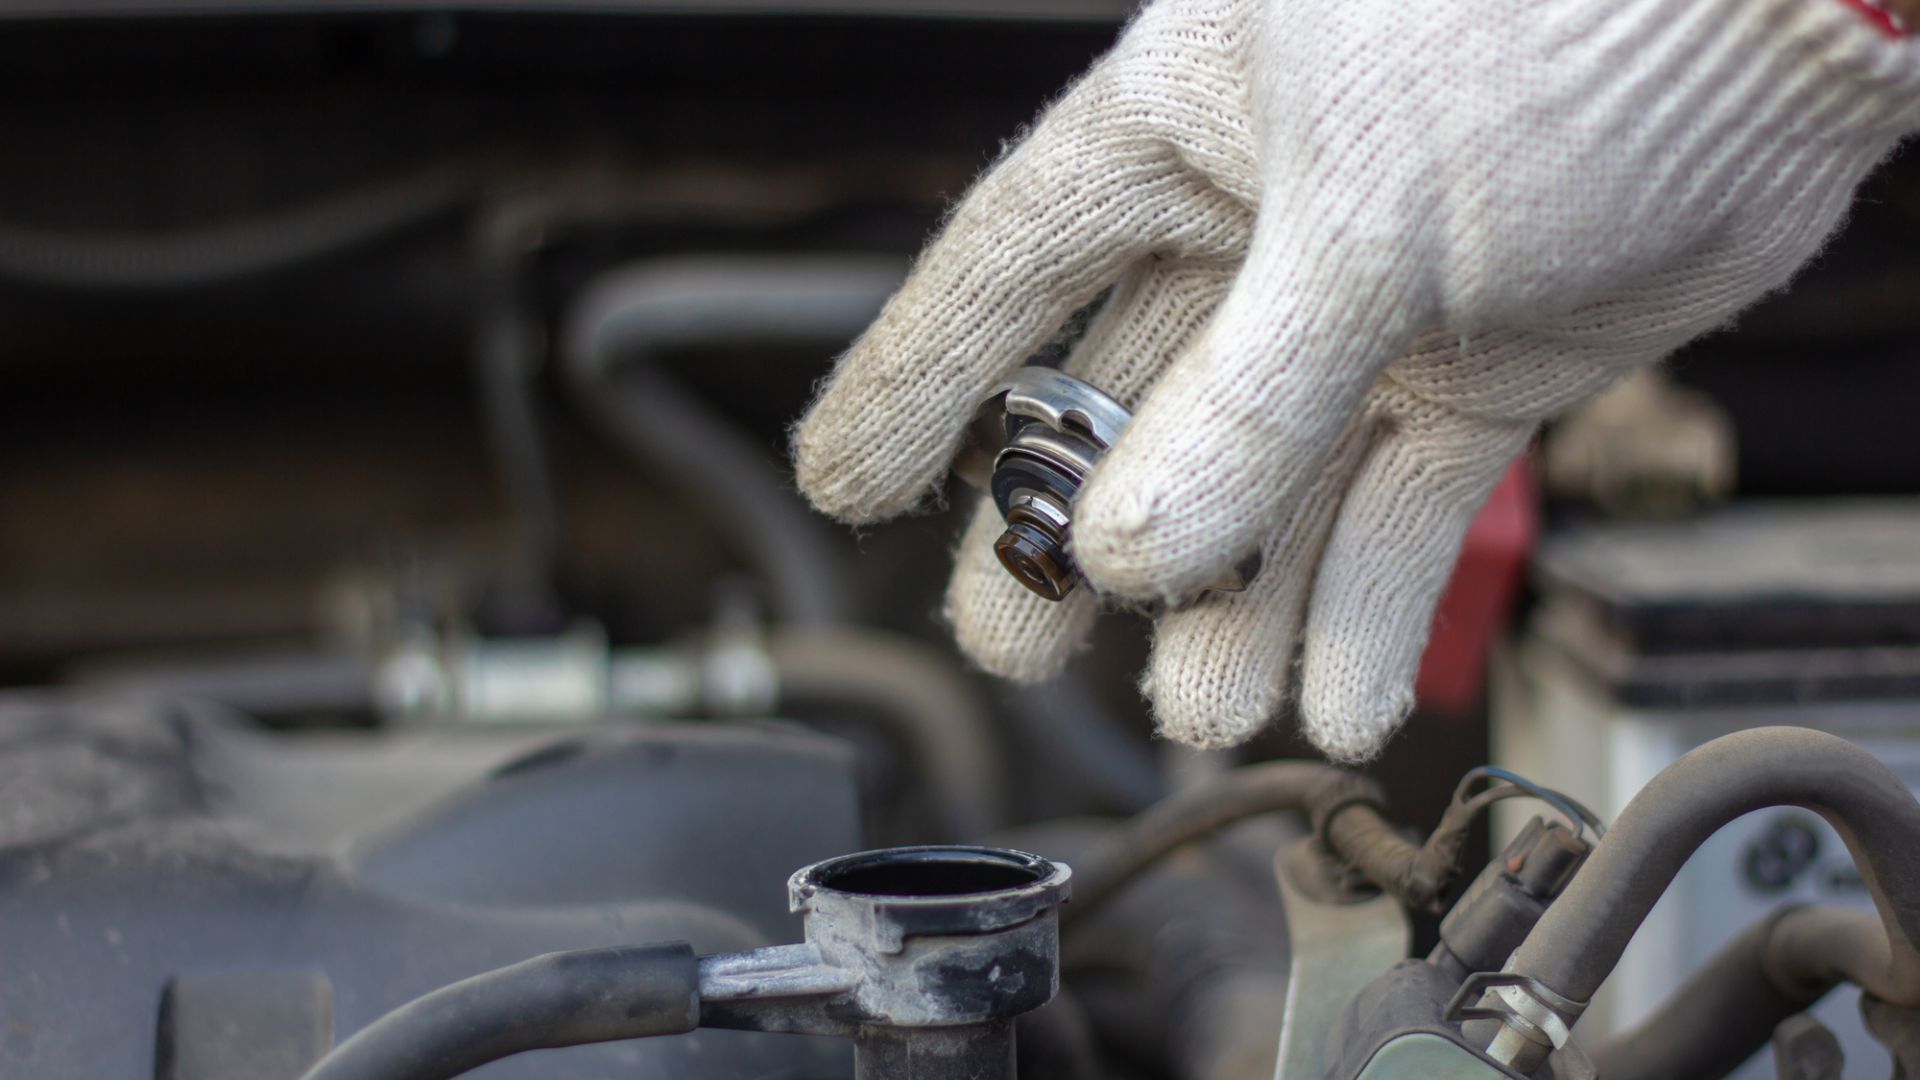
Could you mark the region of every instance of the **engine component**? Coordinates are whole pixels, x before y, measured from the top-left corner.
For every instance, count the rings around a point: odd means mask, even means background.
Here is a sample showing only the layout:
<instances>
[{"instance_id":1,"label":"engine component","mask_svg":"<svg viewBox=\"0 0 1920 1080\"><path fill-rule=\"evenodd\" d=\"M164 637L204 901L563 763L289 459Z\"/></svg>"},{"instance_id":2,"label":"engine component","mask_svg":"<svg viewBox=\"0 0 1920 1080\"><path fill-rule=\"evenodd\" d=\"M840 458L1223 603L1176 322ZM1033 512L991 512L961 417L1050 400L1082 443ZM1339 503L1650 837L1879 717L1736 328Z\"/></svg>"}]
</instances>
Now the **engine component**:
<instances>
[{"instance_id":1,"label":"engine component","mask_svg":"<svg viewBox=\"0 0 1920 1080\"><path fill-rule=\"evenodd\" d=\"M448 1080L486 1064L523 1052L691 1032L698 1023L698 976L692 946L682 942L548 954L466 979L412 1001L361 1030L304 1074L304 1080Z\"/></svg>"},{"instance_id":2,"label":"engine component","mask_svg":"<svg viewBox=\"0 0 1920 1080\"><path fill-rule=\"evenodd\" d=\"M1357 1080L1490 1080L1501 1077L1517 1080L1522 1075L1498 1067L1475 1055L1468 1049L1439 1035L1427 1032L1417 1032L1399 1038L1383 1047L1373 1058ZM1587 1072L1574 1074L1566 1080L1594 1080L1597 1074Z\"/></svg>"},{"instance_id":3,"label":"engine component","mask_svg":"<svg viewBox=\"0 0 1920 1080\"><path fill-rule=\"evenodd\" d=\"M1605 833L1592 812L1570 799L1498 768L1473 769L1456 789L1455 798L1424 844L1409 841L1384 814L1384 796L1365 776L1318 763L1283 760L1227 771L1200 787L1172 794L1105 836L1081 861L1077 901L1066 917L1081 921L1144 870L1179 847L1250 817L1286 810L1311 817L1321 858L1336 857L1342 865L1329 871L1335 878L1325 889L1358 899L1380 889L1413 910L1442 915L1458 870L1470 827L1488 805L1523 796L1547 801L1586 831ZM1484 791L1468 794L1484 778L1495 782Z\"/></svg>"},{"instance_id":4,"label":"engine component","mask_svg":"<svg viewBox=\"0 0 1920 1080\"><path fill-rule=\"evenodd\" d=\"M1780 1025L1816 1004L1818 993L1776 985L1767 970L1774 931L1782 919L1797 908L1785 907L1746 928L1686 980L1653 1015L1639 1025L1614 1035L1594 1047L1591 1054L1601 1076L1633 1077L1637 1080L1689 1080L1726 1076L1771 1039L1780 1064Z\"/></svg>"},{"instance_id":5,"label":"engine component","mask_svg":"<svg viewBox=\"0 0 1920 1080\"><path fill-rule=\"evenodd\" d=\"M1321 765L1283 761L1232 771L1115 826L1085 827L1071 854L1084 872L1017 851L964 847L897 849L826 859L792 876L784 904L749 887L808 857L857 845L850 753L839 743L772 726L579 730L569 734L419 728L321 743L244 730L213 714L0 707L0 1004L15 1032L0 1043L0 1073L205 1079L295 1074L347 1032L315 1077L427 1080L483 1064L502 1077L603 1075L612 1061L685 1077L744 1074L874 1079L1014 1076L1015 1020L1044 1006L1059 988L1062 908L1070 880L1084 892L1067 948L1080 953L1052 1033L1040 1024L1028 1042L1071 1068L1028 1063L1030 1075L1086 1077L1124 1040L1110 1033L1149 1009L1147 1055L1178 1076L1222 1080L1295 1072L1328 1080L1589 1080L1597 1074L1571 1033L1585 1002L1525 963L1548 924L1609 949L1662 891L1671 871L1719 821L1772 800L1803 804L1839 825L1897 928L1840 909L1790 908L1748 933L1634 1036L1634 1046L1598 1050L1599 1076L1719 1077L1769 1037L1796 1048L1797 1080L1824 1076L1819 1033L1789 1020L1841 979L1866 984L1874 1032L1905 1061L1917 1058L1907 926L1920 807L1872 758L1828 736L1797 730L1750 731L1712 744L1653 784L1610 833L1579 804L1496 768L1473 769L1425 845L1400 836L1363 778ZM1165 858L1233 823L1276 810L1306 811L1313 835L1282 853L1278 895L1288 934L1260 935L1271 892L1240 907L1193 883L1246 877L1233 843ZM1568 822L1533 821L1463 892L1428 957L1406 961L1403 906L1432 911L1450 894L1466 825L1493 803L1520 796L1552 805ZM1603 979L1606 952L1572 969Z\"/></svg>"},{"instance_id":6,"label":"engine component","mask_svg":"<svg viewBox=\"0 0 1920 1080\"><path fill-rule=\"evenodd\" d=\"M707 952L735 952L793 939L796 924L775 884L795 866L861 845L853 757L842 742L777 725L620 727L553 733L418 730L287 739L182 710L110 709L12 702L0 706L0 1009L0 1076L218 1080L296 1076L326 1046L435 987L544 953L680 938ZM491 1067L498 1080L560 1080L634 1073L690 1080L748 1075L824 1080L847 1074L849 1048L835 1041L705 1029L682 1038L569 1049Z\"/></svg>"},{"instance_id":7,"label":"engine component","mask_svg":"<svg viewBox=\"0 0 1920 1080\"><path fill-rule=\"evenodd\" d=\"M1308 845L1296 844L1275 861L1282 893L1290 952L1290 964L1285 1012L1280 1031L1276 1077L1323 1076L1329 1056L1329 1037L1346 1003L1362 992L1375 973L1406 959L1411 933L1406 913L1395 899L1385 894L1356 897L1323 883L1324 863Z\"/></svg>"},{"instance_id":8,"label":"engine component","mask_svg":"<svg viewBox=\"0 0 1920 1080\"><path fill-rule=\"evenodd\" d=\"M902 744L918 770L939 833L922 839L968 839L987 834L1003 820L1008 799L999 734L971 686L951 664L909 637L856 628L786 628L765 632L749 621L723 619L706 635L667 647L611 648L598 624L579 622L564 635L506 640L412 631L379 663L373 689L385 717L398 723L581 727L614 718L757 718L794 706L833 706L869 719Z\"/></svg>"},{"instance_id":9,"label":"engine component","mask_svg":"<svg viewBox=\"0 0 1920 1080\"><path fill-rule=\"evenodd\" d=\"M1914 919L1920 907L1920 868L1913 857L1913 837L1920 833L1920 804L1880 760L1834 736L1806 729L1763 727L1709 742L1670 767L1632 801L1576 876L1582 854L1558 826L1530 827L1480 879L1442 927L1442 944L1427 961L1401 963L1353 1000L1329 1043L1344 1055L1329 1076L1389 1080L1400 1077L1721 1077L1775 1036L1788 1041L1819 1041L1800 1027L1780 1027L1844 980L1866 990L1870 1028L1899 1055L1907 1026L1892 1020L1920 1012L1920 956ZM1639 1028L1586 1060L1571 1031L1640 923L1699 844L1733 818L1782 803L1818 812L1841 833L1879 910L1878 916L1842 908L1787 908L1740 936ZM1492 964L1518 937L1520 944L1497 969ZM1786 1063L1814 1076L1826 1065Z\"/></svg>"},{"instance_id":10,"label":"engine component","mask_svg":"<svg viewBox=\"0 0 1920 1080\"><path fill-rule=\"evenodd\" d=\"M1897 1080L1906 1080L1920 1074L1920 1009L1892 1005L1871 996L1863 996L1860 1007L1862 1016L1869 1031L1892 1055Z\"/></svg>"},{"instance_id":11,"label":"engine component","mask_svg":"<svg viewBox=\"0 0 1920 1080\"><path fill-rule=\"evenodd\" d=\"M1020 852L981 848L907 848L847 855L804 868L789 880L790 905L804 916L806 943L694 959L692 947L678 942L554 954L464 980L405 1005L358 1033L308 1072L305 1080L444 1080L523 1051L688 1032L699 1026L850 1037L854 1043L856 1080L1013 1080L1014 1018L1046 1004L1058 989L1058 907L1067 896L1069 869Z\"/></svg>"},{"instance_id":12,"label":"engine component","mask_svg":"<svg viewBox=\"0 0 1920 1080\"><path fill-rule=\"evenodd\" d=\"M1058 907L1068 896L1070 869L1021 852L986 848L908 848L850 855L802 869L788 883L792 907L804 915L806 944L701 960L702 1025L845 1036L854 1042L857 1080L1011 1080L1014 1075L1014 1019L1051 1001L1059 982Z\"/></svg>"},{"instance_id":13,"label":"engine component","mask_svg":"<svg viewBox=\"0 0 1920 1080\"><path fill-rule=\"evenodd\" d=\"M1583 862L1605 828L1589 810L1563 795L1491 766L1471 770L1441 820L1424 845L1406 839L1382 813L1380 794L1362 776L1326 766L1301 762L1275 762L1227 772L1205 786L1170 797L1087 845L1081 863L1079 898L1070 912L1076 932L1164 856L1233 823L1276 810L1304 811L1312 818L1314 838L1283 851L1278 868L1292 960L1278 1053L1281 1075L1382 1078L1424 1076L1487 1077L1520 1075L1488 1059L1460 1028L1490 970L1497 969ZM1568 827L1536 820L1478 877L1443 925L1443 942L1428 959L1394 964L1406 951L1405 907L1444 912L1471 822L1495 802L1522 797L1543 801L1567 817ZM1575 1048L1553 1058L1553 1075L1568 1080L1593 1074ZM1368 978L1390 964L1386 976Z\"/></svg>"},{"instance_id":14,"label":"engine component","mask_svg":"<svg viewBox=\"0 0 1920 1080\"><path fill-rule=\"evenodd\" d=\"M1835 1034L1810 1015L1799 1014L1778 1025L1772 1038L1778 1080L1842 1080L1845 1058L1843 1050Z\"/></svg>"},{"instance_id":15,"label":"engine component","mask_svg":"<svg viewBox=\"0 0 1920 1080\"><path fill-rule=\"evenodd\" d=\"M1096 465L1132 418L1122 405L1090 384L1052 368L1031 365L1018 371L984 398L970 431L970 441L955 466L956 473L974 486L990 492L1007 526L994 549L1007 571L1034 593L1057 602L1076 589L1080 575L1070 553L1072 502ZM1242 591L1260 571L1258 552L1210 587L1213 591Z\"/></svg>"},{"instance_id":16,"label":"engine component","mask_svg":"<svg viewBox=\"0 0 1920 1080\"><path fill-rule=\"evenodd\" d=\"M1021 1076L1058 1080L1092 1080L1114 1076L1113 1061L1125 1061L1132 1073L1167 1080L1274 1080L1277 1049L1273 1034L1287 1014L1291 920L1280 918L1281 894L1272 878L1273 848L1304 834L1304 821L1254 821L1160 862L1127 885L1088 919L1063 920L1061 997L1019 1023ZM1082 856L1123 825L1086 817L1017 828L997 835L996 841L1074 864L1075 899L1062 916L1079 907ZM1385 965L1356 964L1369 973Z\"/></svg>"},{"instance_id":17,"label":"engine component","mask_svg":"<svg viewBox=\"0 0 1920 1080\"><path fill-rule=\"evenodd\" d=\"M1514 995L1503 976L1493 974L1563 890L1592 849L1579 832L1535 817L1476 878L1441 923L1440 942L1425 960L1400 963L1354 996L1327 1039L1329 1076L1375 1078L1444 1076L1457 1078L1527 1075L1531 1070L1515 1073L1475 1044L1476 1029L1460 1022L1484 1018L1508 1019L1508 1012L1493 1012L1481 995L1504 1002ZM1567 1024L1554 1025L1551 1014L1542 1013L1526 1034L1544 1037L1550 1050L1567 1049L1555 1062L1556 1076L1591 1076L1592 1069L1569 1043ZM1508 1039L1521 1037L1517 1025L1500 1032ZM1549 802L1559 797L1546 791Z\"/></svg>"},{"instance_id":18,"label":"engine component","mask_svg":"<svg viewBox=\"0 0 1920 1080\"><path fill-rule=\"evenodd\" d=\"M896 260L880 257L797 258L740 256L659 260L619 268L594 282L568 312L561 337L566 375L581 406L617 444L710 508L761 571L780 621L816 627L847 622L846 597L851 594L834 539L800 500L783 474L769 466L763 451L658 368L662 356L676 349L719 344L803 343L839 347L869 323L902 278L904 267Z\"/></svg>"},{"instance_id":19,"label":"engine component","mask_svg":"<svg viewBox=\"0 0 1920 1080\"><path fill-rule=\"evenodd\" d=\"M1548 904L1564 890L1593 848L1569 829L1535 818L1531 820L1465 891L1440 924L1440 940L1428 962L1447 969L1463 980L1471 972L1499 969L1544 914Z\"/></svg>"},{"instance_id":20,"label":"engine component","mask_svg":"<svg viewBox=\"0 0 1920 1080\"><path fill-rule=\"evenodd\" d=\"M1841 982L1853 982L1874 997L1902 1007L1920 1003L1920 862L1914 858L1914 837L1920 834L1920 803L1883 762L1836 736L1808 729L1759 727L1706 743L1667 768L1626 807L1604 845L1516 951L1506 970L1533 981L1576 1007L1556 1012L1570 1025L1611 971L1634 933L1692 853L1718 829L1743 814L1773 805L1795 805L1816 811L1842 835L1879 915L1836 908L1803 908L1786 913L1766 937L1763 969L1780 990L1810 1003ZM1538 1062L1537 1051L1513 1059L1522 1073Z\"/></svg>"}]
</instances>

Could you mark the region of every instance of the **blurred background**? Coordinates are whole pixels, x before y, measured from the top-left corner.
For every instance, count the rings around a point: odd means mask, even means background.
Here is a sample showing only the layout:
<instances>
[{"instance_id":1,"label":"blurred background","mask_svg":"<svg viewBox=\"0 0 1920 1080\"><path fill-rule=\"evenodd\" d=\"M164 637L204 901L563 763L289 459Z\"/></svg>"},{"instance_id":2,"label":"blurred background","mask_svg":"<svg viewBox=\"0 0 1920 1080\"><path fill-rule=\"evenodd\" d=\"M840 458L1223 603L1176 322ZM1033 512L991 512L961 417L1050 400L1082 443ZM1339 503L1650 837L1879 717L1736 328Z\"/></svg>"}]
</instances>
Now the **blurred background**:
<instances>
[{"instance_id":1,"label":"blurred background","mask_svg":"<svg viewBox=\"0 0 1920 1080\"><path fill-rule=\"evenodd\" d=\"M15 0L0 27L0 686L216 703L287 737L424 725L550 730L605 719L797 718L855 744L867 840L879 844L972 833L1067 815L1126 813L1228 765L1157 743L1134 683L1145 656L1144 623L1117 616L1059 684L1016 692L965 669L937 617L958 509L852 534L810 514L791 489L785 430L971 178L1117 34L1125 0L489 1L449 10L388 2ZM1782 717L1868 737L1905 765L1908 699L1920 694L1920 510L1900 497L1920 490L1920 155L1909 153L1875 178L1848 231L1792 291L1553 432L1499 492L1471 538L1422 676L1422 711L1375 768L1405 821L1430 824L1467 768L1496 759L1613 810L1661 763L1713 733ZM1717 945L1695 916L1742 889L1768 904L1801 891L1848 895L1784 818L1732 846L1667 926L1686 957ZM1285 721L1239 760L1309 755ZM1642 978L1651 996L1691 965L1668 957Z\"/></svg>"}]
</instances>

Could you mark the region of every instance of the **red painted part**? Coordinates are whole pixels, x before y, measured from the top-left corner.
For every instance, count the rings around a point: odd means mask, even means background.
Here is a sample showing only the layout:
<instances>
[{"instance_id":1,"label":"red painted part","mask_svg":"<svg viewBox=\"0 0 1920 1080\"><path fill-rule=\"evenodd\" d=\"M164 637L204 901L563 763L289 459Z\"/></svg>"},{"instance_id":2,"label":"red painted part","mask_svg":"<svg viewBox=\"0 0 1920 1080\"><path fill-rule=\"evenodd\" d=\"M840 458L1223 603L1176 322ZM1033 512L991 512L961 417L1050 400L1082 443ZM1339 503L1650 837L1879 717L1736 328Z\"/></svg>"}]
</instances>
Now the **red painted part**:
<instances>
[{"instance_id":1,"label":"red painted part","mask_svg":"<svg viewBox=\"0 0 1920 1080\"><path fill-rule=\"evenodd\" d=\"M1477 709L1484 696L1490 652L1510 619L1528 560L1539 533L1538 494L1529 463L1522 457L1499 484L1471 526L1449 584L1441 598L1416 683L1419 707L1426 712L1464 714Z\"/></svg>"},{"instance_id":2,"label":"red painted part","mask_svg":"<svg viewBox=\"0 0 1920 1080\"><path fill-rule=\"evenodd\" d=\"M1888 36L1897 40L1906 37L1907 33L1889 11L1868 0L1841 0L1841 2L1861 13L1876 27Z\"/></svg>"}]
</instances>

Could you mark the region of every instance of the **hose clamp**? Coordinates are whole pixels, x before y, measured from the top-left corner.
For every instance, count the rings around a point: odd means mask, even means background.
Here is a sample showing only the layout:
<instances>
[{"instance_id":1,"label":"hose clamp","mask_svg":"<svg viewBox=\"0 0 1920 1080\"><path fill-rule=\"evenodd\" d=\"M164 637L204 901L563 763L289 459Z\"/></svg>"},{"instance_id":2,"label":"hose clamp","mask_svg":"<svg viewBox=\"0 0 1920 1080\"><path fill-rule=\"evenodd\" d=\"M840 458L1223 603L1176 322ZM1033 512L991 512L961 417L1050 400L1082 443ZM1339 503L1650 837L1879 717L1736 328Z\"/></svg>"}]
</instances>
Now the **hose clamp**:
<instances>
[{"instance_id":1,"label":"hose clamp","mask_svg":"<svg viewBox=\"0 0 1920 1080\"><path fill-rule=\"evenodd\" d=\"M1483 1052L1489 1058L1506 1066L1530 1071L1551 1052L1567 1049L1571 1042L1571 1028L1586 1009L1586 1003L1567 998L1533 977L1517 972L1479 972L1469 975L1449 1001L1442 1018L1450 1023L1489 1019L1500 1025Z\"/></svg>"}]
</instances>

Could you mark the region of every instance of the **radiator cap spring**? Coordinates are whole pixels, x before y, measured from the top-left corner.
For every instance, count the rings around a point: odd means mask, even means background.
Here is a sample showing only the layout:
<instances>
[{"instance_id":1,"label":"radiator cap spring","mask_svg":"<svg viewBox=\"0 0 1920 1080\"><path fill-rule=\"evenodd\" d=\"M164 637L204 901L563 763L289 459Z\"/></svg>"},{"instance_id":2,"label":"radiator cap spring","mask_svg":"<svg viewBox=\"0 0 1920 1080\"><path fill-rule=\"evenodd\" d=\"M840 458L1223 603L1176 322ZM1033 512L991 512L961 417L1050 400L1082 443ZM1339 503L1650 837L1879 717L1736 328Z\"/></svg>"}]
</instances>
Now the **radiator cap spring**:
<instances>
[{"instance_id":1,"label":"radiator cap spring","mask_svg":"<svg viewBox=\"0 0 1920 1080\"><path fill-rule=\"evenodd\" d=\"M1052 368L1028 365L994 388L980 404L955 470L966 482L991 494L1007 528L993 546L1004 568L1029 590L1051 601L1061 601L1075 589L1082 577L1070 554L1072 504L1091 472L1130 421L1130 412L1098 388ZM1242 591L1260 571L1258 552L1208 588L1213 591Z\"/></svg>"}]
</instances>

